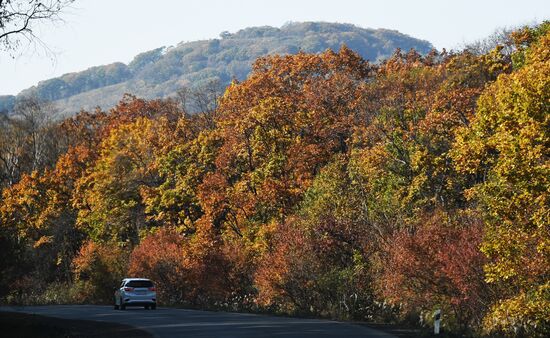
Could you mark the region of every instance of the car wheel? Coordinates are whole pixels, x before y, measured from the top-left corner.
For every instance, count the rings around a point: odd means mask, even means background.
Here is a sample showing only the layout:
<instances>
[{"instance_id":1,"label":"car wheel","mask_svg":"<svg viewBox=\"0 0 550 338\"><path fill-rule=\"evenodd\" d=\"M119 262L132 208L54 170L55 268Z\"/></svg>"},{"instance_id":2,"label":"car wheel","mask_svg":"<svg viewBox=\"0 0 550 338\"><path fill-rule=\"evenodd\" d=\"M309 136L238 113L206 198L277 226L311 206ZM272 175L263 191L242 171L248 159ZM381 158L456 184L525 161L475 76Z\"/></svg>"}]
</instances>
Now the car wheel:
<instances>
[{"instance_id":1,"label":"car wheel","mask_svg":"<svg viewBox=\"0 0 550 338\"><path fill-rule=\"evenodd\" d=\"M145 305L144 308L147 310L149 310L150 306L149 305Z\"/></svg>"},{"instance_id":2,"label":"car wheel","mask_svg":"<svg viewBox=\"0 0 550 338\"><path fill-rule=\"evenodd\" d=\"M126 308L126 306L123 302L121 298L120 301L120 310L125 310Z\"/></svg>"},{"instance_id":3,"label":"car wheel","mask_svg":"<svg viewBox=\"0 0 550 338\"><path fill-rule=\"evenodd\" d=\"M152 304L151 307L152 310L156 310L156 304Z\"/></svg>"}]
</instances>

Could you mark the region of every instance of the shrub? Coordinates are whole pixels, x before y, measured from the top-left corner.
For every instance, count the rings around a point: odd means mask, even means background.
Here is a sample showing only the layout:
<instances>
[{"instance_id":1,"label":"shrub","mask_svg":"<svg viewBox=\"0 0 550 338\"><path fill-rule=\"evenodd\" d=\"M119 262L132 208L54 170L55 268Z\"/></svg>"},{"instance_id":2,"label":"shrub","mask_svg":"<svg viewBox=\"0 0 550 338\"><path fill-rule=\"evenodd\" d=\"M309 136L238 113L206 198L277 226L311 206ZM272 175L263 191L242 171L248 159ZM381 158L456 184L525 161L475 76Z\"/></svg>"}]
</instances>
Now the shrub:
<instances>
[{"instance_id":1,"label":"shrub","mask_svg":"<svg viewBox=\"0 0 550 338\"><path fill-rule=\"evenodd\" d=\"M184 237L172 228L163 228L147 236L131 253L128 273L132 276L152 279L156 285L159 302L166 304L174 304L184 302L188 286L186 269L184 265L184 255L183 251Z\"/></svg>"},{"instance_id":2,"label":"shrub","mask_svg":"<svg viewBox=\"0 0 550 338\"><path fill-rule=\"evenodd\" d=\"M75 278L75 284L72 291L75 302L100 303L108 303L112 302L114 295L114 291L120 284L121 279L125 276L128 255L125 249L112 244L100 244L90 241L84 243L73 263Z\"/></svg>"},{"instance_id":3,"label":"shrub","mask_svg":"<svg viewBox=\"0 0 550 338\"><path fill-rule=\"evenodd\" d=\"M489 313L483 320L483 327L487 333L512 336L545 337L550 331L550 282L539 287L536 291L528 293L521 293L514 298L503 300L494 305Z\"/></svg>"},{"instance_id":4,"label":"shrub","mask_svg":"<svg viewBox=\"0 0 550 338\"><path fill-rule=\"evenodd\" d=\"M458 222L449 222L449 215L437 211L432 215L426 218L414 230L406 229L396 232L388 242L385 265L379 285L383 295L394 304L400 304L406 312L423 311L431 314L435 308L441 308L447 316L446 323L454 329L465 331L480 323L491 293L484 279L483 265L486 259L479 249L483 235L481 222L472 216L459 217Z\"/></svg>"},{"instance_id":5,"label":"shrub","mask_svg":"<svg viewBox=\"0 0 550 338\"><path fill-rule=\"evenodd\" d=\"M255 277L255 282L259 292L258 303L262 306L282 313L314 315L342 319L372 319L373 311L379 312L374 303L370 286L370 273L362 253L335 236L322 230L326 227L337 229L340 225L331 222L308 229L299 221L295 221L290 224L279 227L272 250L263 257Z\"/></svg>"}]
</instances>

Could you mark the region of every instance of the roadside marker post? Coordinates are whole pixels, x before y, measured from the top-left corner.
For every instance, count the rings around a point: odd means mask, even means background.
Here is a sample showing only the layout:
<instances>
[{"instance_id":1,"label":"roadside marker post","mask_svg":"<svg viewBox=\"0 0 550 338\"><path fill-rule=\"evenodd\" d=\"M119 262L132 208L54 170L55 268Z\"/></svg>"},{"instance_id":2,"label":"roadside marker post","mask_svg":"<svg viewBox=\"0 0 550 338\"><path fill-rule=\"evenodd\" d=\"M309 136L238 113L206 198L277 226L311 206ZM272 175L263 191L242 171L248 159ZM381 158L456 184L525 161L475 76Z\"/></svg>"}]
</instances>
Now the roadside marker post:
<instances>
[{"instance_id":1,"label":"roadside marker post","mask_svg":"<svg viewBox=\"0 0 550 338\"><path fill-rule=\"evenodd\" d=\"M439 309L435 311L434 316L434 334L437 335L440 333L441 312L441 310Z\"/></svg>"}]
</instances>

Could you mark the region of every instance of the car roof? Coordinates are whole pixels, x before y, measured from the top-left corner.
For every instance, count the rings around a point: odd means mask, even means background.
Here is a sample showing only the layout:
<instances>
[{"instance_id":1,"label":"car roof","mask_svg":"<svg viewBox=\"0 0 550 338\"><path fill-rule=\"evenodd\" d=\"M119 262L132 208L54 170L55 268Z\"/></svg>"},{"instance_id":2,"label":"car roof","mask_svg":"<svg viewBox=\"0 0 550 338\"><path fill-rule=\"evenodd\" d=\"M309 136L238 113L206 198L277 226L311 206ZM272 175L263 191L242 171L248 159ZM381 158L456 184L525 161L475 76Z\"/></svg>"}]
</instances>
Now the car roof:
<instances>
[{"instance_id":1,"label":"car roof","mask_svg":"<svg viewBox=\"0 0 550 338\"><path fill-rule=\"evenodd\" d=\"M150 279L144 278L125 278L121 281L130 281L134 280L139 281L150 281Z\"/></svg>"}]
</instances>

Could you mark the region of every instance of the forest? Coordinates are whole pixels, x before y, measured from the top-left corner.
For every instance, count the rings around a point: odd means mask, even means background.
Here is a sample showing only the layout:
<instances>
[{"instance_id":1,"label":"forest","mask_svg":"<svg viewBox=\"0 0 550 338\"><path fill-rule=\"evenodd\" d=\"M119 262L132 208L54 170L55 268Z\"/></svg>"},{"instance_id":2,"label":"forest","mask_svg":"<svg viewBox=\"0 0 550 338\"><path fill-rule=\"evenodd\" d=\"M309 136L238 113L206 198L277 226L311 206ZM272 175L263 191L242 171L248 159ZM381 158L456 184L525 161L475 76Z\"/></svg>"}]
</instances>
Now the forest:
<instances>
[{"instance_id":1,"label":"forest","mask_svg":"<svg viewBox=\"0 0 550 338\"><path fill-rule=\"evenodd\" d=\"M0 119L0 272L0 300L6 304L112 303L113 291L123 276L142 276L156 281L160 304L194 308L279 314L377 322L403 322L430 327L434 309L442 309L444 331L467 336L547 336L550 332L550 21L537 26L520 28L484 48L426 53L399 50L380 64L369 63L346 46L337 51L259 57L246 80L233 82L220 93L205 87L181 91L178 99L145 100L128 94L111 110L83 111L60 122L51 118L54 106L37 98L19 101L12 116ZM189 105L200 108L198 113L190 113Z\"/></svg>"}]
</instances>

